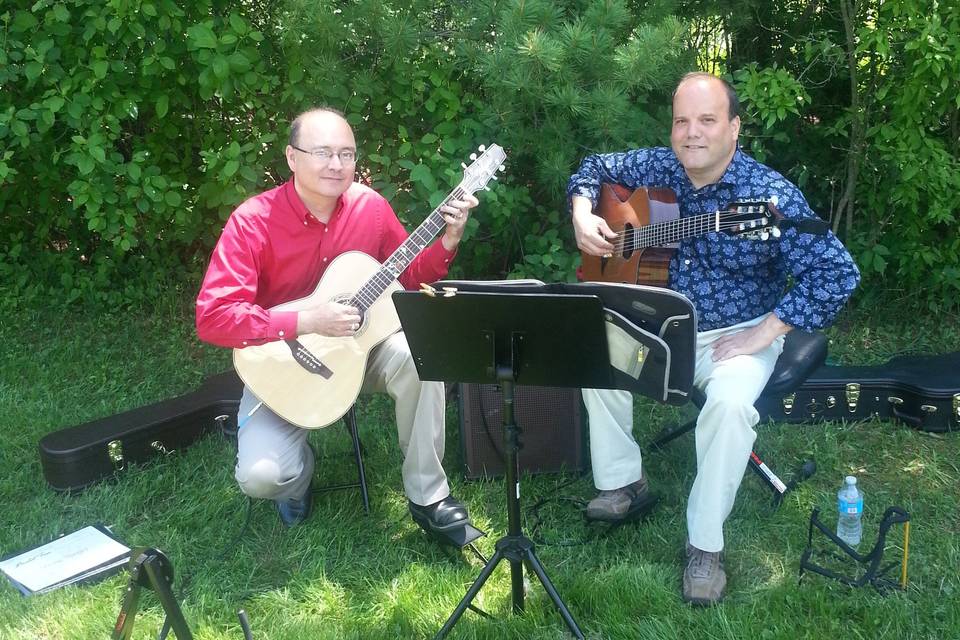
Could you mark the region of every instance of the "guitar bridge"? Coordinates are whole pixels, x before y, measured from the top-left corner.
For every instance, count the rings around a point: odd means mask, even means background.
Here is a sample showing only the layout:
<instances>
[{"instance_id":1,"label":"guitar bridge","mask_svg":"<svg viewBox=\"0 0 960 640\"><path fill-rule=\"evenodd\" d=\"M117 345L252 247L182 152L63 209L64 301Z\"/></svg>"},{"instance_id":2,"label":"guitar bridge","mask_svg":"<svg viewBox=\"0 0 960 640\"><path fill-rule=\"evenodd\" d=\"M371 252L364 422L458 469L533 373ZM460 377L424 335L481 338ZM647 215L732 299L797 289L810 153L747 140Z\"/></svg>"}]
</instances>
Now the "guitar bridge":
<instances>
[{"instance_id":1,"label":"guitar bridge","mask_svg":"<svg viewBox=\"0 0 960 640\"><path fill-rule=\"evenodd\" d=\"M309 373L319 375L325 379L332 378L333 371L314 355L296 339L284 341L290 349L294 360Z\"/></svg>"}]
</instances>

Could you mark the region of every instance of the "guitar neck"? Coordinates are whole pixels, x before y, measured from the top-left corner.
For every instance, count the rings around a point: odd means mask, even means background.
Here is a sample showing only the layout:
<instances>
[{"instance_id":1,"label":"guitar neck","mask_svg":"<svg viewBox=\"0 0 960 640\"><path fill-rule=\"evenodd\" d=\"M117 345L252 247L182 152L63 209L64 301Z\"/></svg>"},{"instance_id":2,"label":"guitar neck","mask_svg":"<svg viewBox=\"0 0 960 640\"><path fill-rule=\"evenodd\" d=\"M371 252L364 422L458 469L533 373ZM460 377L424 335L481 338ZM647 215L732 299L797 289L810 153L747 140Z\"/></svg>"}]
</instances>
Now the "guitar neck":
<instances>
[{"instance_id":1,"label":"guitar neck","mask_svg":"<svg viewBox=\"0 0 960 640\"><path fill-rule=\"evenodd\" d=\"M679 241L722 229L719 212L715 213L704 214L657 223L632 229L633 238L627 241L631 249L640 249L671 244Z\"/></svg>"},{"instance_id":2,"label":"guitar neck","mask_svg":"<svg viewBox=\"0 0 960 640\"><path fill-rule=\"evenodd\" d=\"M439 206L434 210L383 263L377 271L357 292L350 300L350 304L363 311L367 310L406 269L419 254L440 232L447 223L439 210L451 200L463 198L466 194L462 186L458 186L446 196Z\"/></svg>"}]
</instances>

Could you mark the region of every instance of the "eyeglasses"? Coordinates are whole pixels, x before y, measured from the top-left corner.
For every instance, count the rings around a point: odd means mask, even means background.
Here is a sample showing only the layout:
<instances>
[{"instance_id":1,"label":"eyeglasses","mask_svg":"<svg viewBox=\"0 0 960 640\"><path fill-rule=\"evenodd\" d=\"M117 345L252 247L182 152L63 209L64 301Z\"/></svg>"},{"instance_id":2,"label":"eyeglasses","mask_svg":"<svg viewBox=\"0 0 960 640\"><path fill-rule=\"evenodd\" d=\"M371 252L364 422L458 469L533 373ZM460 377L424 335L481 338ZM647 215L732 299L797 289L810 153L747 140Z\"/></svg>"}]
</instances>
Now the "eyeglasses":
<instances>
[{"instance_id":1,"label":"eyeglasses","mask_svg":"<svg viewBox=\"0 0 960 640\"><path fill-rule=\"evenodd\" d=\"M348 149L343 149L338 152L334 152L328 148L323 147L312 151L307 150L291 144L292 148L312 156L321 162L326 163L330 162L333 157L337 156L342 164L346 165L355 163L357 159L358 154L356 150Z\"/></svg>"}]
</instances>

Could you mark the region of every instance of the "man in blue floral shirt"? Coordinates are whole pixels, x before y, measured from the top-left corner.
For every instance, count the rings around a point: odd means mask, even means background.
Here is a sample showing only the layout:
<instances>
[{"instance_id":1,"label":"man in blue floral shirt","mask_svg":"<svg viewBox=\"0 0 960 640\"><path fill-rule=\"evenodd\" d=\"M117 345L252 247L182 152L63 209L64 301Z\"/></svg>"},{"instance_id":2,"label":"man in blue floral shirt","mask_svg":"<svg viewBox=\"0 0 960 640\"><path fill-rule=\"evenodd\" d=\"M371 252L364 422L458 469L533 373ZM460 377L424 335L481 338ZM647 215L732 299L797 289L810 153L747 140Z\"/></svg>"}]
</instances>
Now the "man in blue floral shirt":
<instances>
[{"instance_id":1,"label":"man in blue floral shirt","mask_svg":"<svg viewBox=\"0 0 960 640\"><path fill-rule=\"evenodd\" d=\"M832 322L859 282L859 273L848 252L832 233L817 236L788 229L777 240L762 241L711 233L681 242L669 265L669 286L692 300L699 319L694 384L707 395L696 426L697 475L687 504L687 564L683 576L683 599L704 606L721 600L727 584L721 554L724 546L723 525L732 508L756 435L753 429L760 418L753 405L767 381L782 350L784 335L794 328L816 331ZM798 188L781 175L742 153L737 146L740 123L736 93L728 83L710 74L693 73L683 77L674 94L671 148L651 148L587 157L567 185L577 243L582 251L599 257L612 253L615 234L593 211L601 183L614 183L629 187L669 187L676 193L681 217L712 213L735 201L774 199L785 217L795 219L815 217ZM633 398L628 391L584 389L583 394L589 417L593 474L599 494L587 507L588 518L617 521L647 497L648 483L641 469L641 452L632 434Z\"/></svg>"}]
</instances>

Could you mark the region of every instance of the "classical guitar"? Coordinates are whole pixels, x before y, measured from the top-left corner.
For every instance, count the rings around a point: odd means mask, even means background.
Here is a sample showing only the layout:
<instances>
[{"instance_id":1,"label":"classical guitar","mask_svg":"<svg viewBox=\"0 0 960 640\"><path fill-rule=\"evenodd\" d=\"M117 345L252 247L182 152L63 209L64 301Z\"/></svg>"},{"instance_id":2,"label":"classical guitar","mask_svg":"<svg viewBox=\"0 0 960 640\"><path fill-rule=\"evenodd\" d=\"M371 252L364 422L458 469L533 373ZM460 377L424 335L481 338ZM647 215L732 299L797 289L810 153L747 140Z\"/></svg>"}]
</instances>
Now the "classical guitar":
<instances>
[{"instance_id":1,"label":"classical guitar","mask_svg":"<svg viewBox=\"0 0 960 640\"><path fill-rule=\"evenodd\" d=\"M485 187L501 167L506 157L503 149L495 144L488 148L480 147L481 157L471 156L474 161L469 167L464 165L464 177L459 184L382 264L366 254L357 251L344 253L331 262L313 293L306 297L279 305L276 309L285 311L305 309L326 301L334 301L359 308L362 319L360 328L350 337L330 337L317 334L309 334L233 350L234 365L240 377L266 406L290 423L309 429L325 427L340 418L356 400L361 387L369 351L397 331L401 325L389 293L402 288L396 279L447 224L439 209L450 200L460 199Z\"/></svg>"},{"instance_id":2,"label":"classical guitar","mask_svg":"<svg viewBox=\"0 0 960 640\"><path fill-rule=\"evenodd\" d=\"M829 226L820 219L797 221L784 218L772 201L753 201L735 202L716 212L680 218L676 197L670 189L641 187L632 192L619 185L604 183L601 187L596 212L618 236L612 240L616 250L609 256L599 257L581 252L582 260L581 278L586 281L617 282L665 287L668 279L668 268L674 249L666 246L690 238L712 232L718 232L764 240L770 237L779 237L782 228L794 227L805 233L824 234Z\"/></svg>"}]
</instances>

